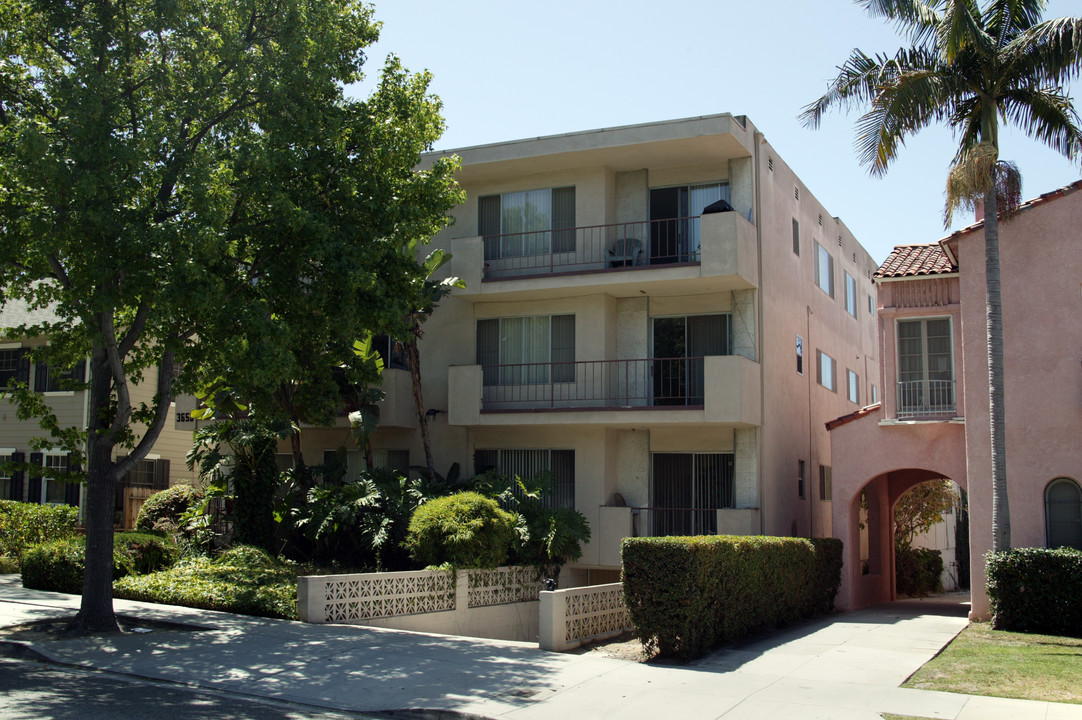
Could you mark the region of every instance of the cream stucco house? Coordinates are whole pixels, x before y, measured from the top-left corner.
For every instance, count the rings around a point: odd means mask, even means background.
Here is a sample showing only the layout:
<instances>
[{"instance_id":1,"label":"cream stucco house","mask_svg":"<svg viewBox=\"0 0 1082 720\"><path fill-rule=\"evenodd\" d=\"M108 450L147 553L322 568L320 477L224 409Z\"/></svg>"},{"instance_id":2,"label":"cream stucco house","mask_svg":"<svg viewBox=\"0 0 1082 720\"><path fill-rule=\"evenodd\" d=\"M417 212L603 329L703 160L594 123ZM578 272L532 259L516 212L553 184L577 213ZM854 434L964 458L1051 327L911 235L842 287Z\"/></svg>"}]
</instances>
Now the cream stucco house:
<instances>
[{"instance_id":1,"label":"cream stucco house","mask_svg":"<svg viewBox=\"0 0 1082 720\"><path fill-rule=\"evenodd\" d=\"M575 582L600 581L619 567L621 538L637 535L728 533L829 536L831 532L831 455L825 422L878 399L879 360L871 276L877 266L841 221L826 210L749 120L742 116L724 114L456 149L463 162L457 177L469 199L454 211L454 224L433 240L454 255L448 270L467 284L444 300L426 326L421 347L424 395L438 471L458 461L466 474L492 467L509 474L552 470L558 483L552 502L576 508L587 515L594 537L572 572ZM385 380L384 420L374 442L378 464L408 456L414 465L423 463L406 371L393 369ZM349 444L344 427L301 433L306 459Z\"/></svg>"},{"instance_id":2,"label":"cream stucco house","mask_svg":"<svg viewBox=\"0 0 1082 720\"><path fill-rule=\"evenodd\" d=\"M949 478L968 491L970 514L969 550L973 617L988 615L983 556L991 549L991 499L983 221L979 221L934 244L897 247L876 273L884 393L881 403L829 422L834 466L834 534L845 542L845 567L838 602L840 607L855 608L891 600L895 595L890 517L896 500L913 485L933 478ZM1082 445L1077 441L1082 427L1082 321L1082 263L1077 248L1082 211L1082 181L1025 203L1016 219L1000 223L1000 256L1004 338L1007 477L1013 547L1082 546ZM856 553L866 547L866 573ZM866 518L861 517L862 494L866 499Z\"/></svg>"},{"instance_id":3,"label":"cream stucco house","mask_svg":"<svg viewBox=\"0 0 1082 720\"><path fill-rule=\"evenodd\" d=\"M48 436L35 420L19 420L16 416L16 408L10 400L0 398L0 461L27 462L45 468L40 477L30 477L30 473L0 469L0 499L81 506L85 487L50 479L48 469L66 470L70 463L68 453L61 448L38 450L30 448L30 439ZM35 337L4 340L0 336L0 392L16 382L26 383L30 388L42 392L62 427L88 427L88 396L86 390L72 390L60 381L65 376L84 381L88 363L84 360L72 368L57 369L32 360L31 351L46 344L47 338ZM193 474L186 469L185 457L192 445L194 425L186 413L174 413L173 419L161 433L150 454L117 487L114 513L115 525L126 528L132 527L141 504L151 493L177 483L191 480ZM0 329L36 324L56 319L48 308L30 308L23 301L8 299L0 307ZM135 403L152 400L157 377L152 368L143 374L143 382L132 386L132 399Z\"/></svg>"}]
</instances>

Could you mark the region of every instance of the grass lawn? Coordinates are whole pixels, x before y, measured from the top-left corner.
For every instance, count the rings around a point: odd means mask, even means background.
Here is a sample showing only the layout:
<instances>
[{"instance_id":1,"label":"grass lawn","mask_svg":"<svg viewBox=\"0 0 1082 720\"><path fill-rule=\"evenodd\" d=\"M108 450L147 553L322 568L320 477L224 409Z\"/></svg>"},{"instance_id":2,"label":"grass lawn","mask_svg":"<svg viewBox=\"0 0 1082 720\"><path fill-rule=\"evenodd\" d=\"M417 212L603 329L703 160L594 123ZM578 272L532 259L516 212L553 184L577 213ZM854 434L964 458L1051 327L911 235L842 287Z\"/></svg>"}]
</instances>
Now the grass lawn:
<instances>
[{"instance_id":1,"label":"grass lawn","mask_svg":"<svg viewBox=\"0 0 1082 720\"><path fill-rule=\"evenodd\" d=\"M905 683L903 687L999 697L1082 704L1082 638L1076 638L994 631L988 623L972 623L936 657L922 667Z\"/></svg>"}]
</instances>

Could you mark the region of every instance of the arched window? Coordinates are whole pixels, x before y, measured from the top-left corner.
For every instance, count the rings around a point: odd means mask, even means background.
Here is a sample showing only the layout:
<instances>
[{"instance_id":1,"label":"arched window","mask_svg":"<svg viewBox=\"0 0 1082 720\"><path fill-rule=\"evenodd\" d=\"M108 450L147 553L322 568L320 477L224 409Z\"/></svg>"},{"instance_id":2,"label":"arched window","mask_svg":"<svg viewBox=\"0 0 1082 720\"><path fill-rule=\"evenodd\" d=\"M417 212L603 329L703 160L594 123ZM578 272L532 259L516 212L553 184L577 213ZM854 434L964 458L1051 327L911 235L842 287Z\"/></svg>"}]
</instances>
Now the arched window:
<instances>
[{"instance_id":1,"label":"arched window","mask_svg":"<svg viewBox=\"0 0 1082 720\"><path fill-rule=\"evenodd\" d=\"M1056 478L1046 487L1045 496L1047 545L1051 548L1067 546L1082 550L1082 490L1076 482L1067 478Z\"/></svg>"}]
</instances>

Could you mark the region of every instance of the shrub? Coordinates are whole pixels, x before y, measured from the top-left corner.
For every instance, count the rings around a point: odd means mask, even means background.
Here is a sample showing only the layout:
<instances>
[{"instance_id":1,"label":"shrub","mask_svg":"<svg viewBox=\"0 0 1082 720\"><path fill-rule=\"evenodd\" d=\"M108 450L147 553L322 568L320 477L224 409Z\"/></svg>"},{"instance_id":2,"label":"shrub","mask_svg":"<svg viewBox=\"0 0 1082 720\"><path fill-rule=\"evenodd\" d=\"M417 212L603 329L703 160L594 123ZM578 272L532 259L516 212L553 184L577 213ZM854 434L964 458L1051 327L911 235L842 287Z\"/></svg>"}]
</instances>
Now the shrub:
<instances>
[{"instance_id":1,"label":"shrub","mask_svg":"<svg viewBox=\"0 0 1082 720\"><path fill-rule=\"evenodd\" d=\"M47 541L58 540L74 536L77 522L77 509L66 505L40 505L0 499L0 556L21 557L24 551L30 547Z\"/></svg>"},{"instance_id":2,"label":"shrub","mask_svg":"<svg viewBox=\"0 0 1082 720\"><path fill-rule=\"evenodd\" d=\"M1082 558L1082 551L1072 549L1021 548L987 555L987 589L991 604L992 626L997 630L1082 637Z\"/></svg>"},{"instance_id":3,"label":"shrub","mask_svg":"<svg viewBox=\"0 0 1082 720\"><path fill-rule=\"evenodd\" d=\"M406 544L412 558L422 565L448 564L460 568L493 568L505 562L514 536L515 516L499 508L498 503L475 492L463 492L431 500L418 507L411 518Z\"/></svg>"},{"instance_id":4,"label":"shrub","mask_svg":"<svg viewBox=\"0 0 1082 720\"><path fill-rule=\"evenodd\" d=\"M841 574L843 563L843 542L836 538L813 538L811 541L816 553L816 560L817 596L821 605L815 609L823 613L829 613L834 611L834 603L841 584Z\"/></svg>"},{"instance_id":5,"label":"shrub","mask_svg":"<svg viewBox=\"0 0 1082 720\"><path fill-rule=\"evenodd\" d=\"M160 534L137 532L121 532L114 536L114 550L124 555L131 574L141 575L159 571L170 566L176 561L178 552L176 546L172 541Z\"/></svg>"},{"instance_id":6,"label":"shrub","mask_svg":"<svg viewBox=\"0 0 1082 720\"><path fill-rule=\"evenodd\" d=\"M181 516L193 506L201 502L203 498L202 490L186 484L179 484L153 494L144 502L138 514L135 525L136 529L144 532L149 531L173 529L179 527L181 523Z\"/></svg>"},{"instance_id":7,"label":"shrub","mask_svg":"<svg viewBox=\"0 0 1082 720\"><path fill-rule=\"evenodd\" d=\"M942 589L941 577L944 567L941 553L936 550L922 548L896 547L895 559L896 579L896 588L898 593L913 596L923 596Z\"/></svg>"},{"instance_id":8,"label":"shrub","mask_svg":"<svg viewBox=\"0 0 1082 720\"><path fill-rule=\"evenodd\" d=\"M556 478L550 471L544 471L532 477L513 476L509 478L490 471L477 479L479 488L487 484L498 503L516 515L516 535L511 550L511 563L536 566L545 576L557 578L562 564L579 559L582 555L582 545L590 540L591 532L588 520L582 513L570 508L546 506L545 498L550 495Z\"/></svg>"},{"instance_id":9,"label":"shrub","mask_svg":"<svg viewBox=\"0 0 1082 720\"><path fill-rule=\"evenodd\" d=\"M297 565L276 559L259 548L248 546L238 546L213 559L202 557L189 558L164 571L142 576L129 576L114 582L114 595L120 598L224 611L258 616L291 619L296 619Z\"/></svg>"},{"instance_id":10,"label":"shrub","mask_svg":"<svg viewBox=\"0 0 1082 720\"><path fill-rule=\"evenodd\" d=\"M85 562L85 536L78 536L34 546L25 552L20 563L23 584L26 588L74 594L82 593ZM113 563L113 580L127 576L158 570L171 564L175 558L175 547L162 537L140 533L119 533L114 536Z\"/></svg>"},{"instance_id":11,"label":"shrub","mask_svg":"<svg viewBox=\"0 0 1082 720\"><path fill-rule=\"evenodd\" d=\"M30 547L23 555L20 564L24 588L74 594L81 594L83 586L83 576L85 560L85 538L80 537L54 541Z\"/></svg>"},{"instance_id":12,"label":"shrub","mask_svg":"<svg viewBox=\"0 0 1082 720\"><path fill-rule=\"evenodd\" d=\"M805 539L752 536L709 536L703 537L625 538L622 549L625 603L646 650L687 660L703 655L716 645L816 614L825 606L828 594L831 606L840 578L840 564L833 559L839 548L833 543L819 543L824 558L818 557L815 544Z\"/></svg>"}]
</instances>

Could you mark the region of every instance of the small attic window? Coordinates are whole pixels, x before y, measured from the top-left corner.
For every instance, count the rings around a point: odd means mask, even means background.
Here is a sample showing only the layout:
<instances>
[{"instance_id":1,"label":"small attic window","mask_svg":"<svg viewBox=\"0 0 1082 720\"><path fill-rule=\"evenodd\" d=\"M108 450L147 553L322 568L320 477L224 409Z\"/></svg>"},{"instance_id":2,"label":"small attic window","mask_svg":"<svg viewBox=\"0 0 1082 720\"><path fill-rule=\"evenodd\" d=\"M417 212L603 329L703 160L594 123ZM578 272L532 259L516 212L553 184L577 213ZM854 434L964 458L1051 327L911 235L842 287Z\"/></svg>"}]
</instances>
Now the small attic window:
<instances>
[{"instance_id":1,"label":"small attic window","mask_svg":"<svg viewBox=\"0 0 1082 720\"><path fill-rule=\"evenodd\" d=\"M853 262L856 262L857 258L856 254L854 251L852 254L852 258Z\"/></svg>"},{"instance_id":2,"label":"small attic window","mask_svg":"<svg viewBox=\"0 0 1082 720\"><path fill-rule=\"evenodd\" d=\"M818 223L821 228L823 224L823 217L821 213L818 216Z\"/></svg>"},{"instance_id":3,"label":"small attic window","mask_svg":"<svg viewBox=\"0 0 1082 720\"><path fill-rule=\"evenodd\" d=\"M767 167L768 165L768 170L772 172L774 169L774 161L772 157L768 156L768 160Z\"/></svg>"},{"instance_id":4,"label":"small attic window","mask_svg":"<svg viewBox=\"0 0 1082 720\"><path fill-rule=\"evenodd\" d=\"M796 200L800 200L800 192L799 187L795 187L794 190L794 196Z\"/></svg>"}]
</instances>

